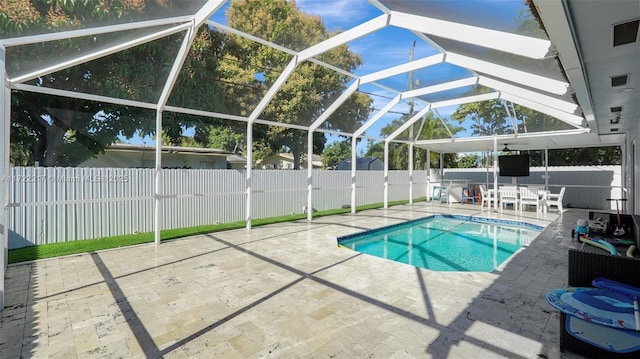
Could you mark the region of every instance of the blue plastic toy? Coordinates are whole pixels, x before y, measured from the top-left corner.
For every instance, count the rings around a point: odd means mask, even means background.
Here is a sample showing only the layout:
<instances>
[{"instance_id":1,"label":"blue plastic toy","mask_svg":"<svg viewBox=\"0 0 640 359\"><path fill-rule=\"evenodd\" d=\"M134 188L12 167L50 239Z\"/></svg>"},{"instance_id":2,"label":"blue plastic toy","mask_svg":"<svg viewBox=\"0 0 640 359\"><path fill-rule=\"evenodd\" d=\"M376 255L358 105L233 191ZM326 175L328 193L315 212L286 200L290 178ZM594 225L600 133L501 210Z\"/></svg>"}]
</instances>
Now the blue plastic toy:
<instances>
[{"instance_id":1,"label":"blue plastic toy","mask_svg":"<svg viewBox=\"0 0 640 359\"><path fill-rule=\"evenodd\" d=\"M588 228L588 221L584 219L578 219L577 221L577 225L575 230L574 235L577 239L581 235L587 235L589 231Z\"/></svg>"}]
</instances>

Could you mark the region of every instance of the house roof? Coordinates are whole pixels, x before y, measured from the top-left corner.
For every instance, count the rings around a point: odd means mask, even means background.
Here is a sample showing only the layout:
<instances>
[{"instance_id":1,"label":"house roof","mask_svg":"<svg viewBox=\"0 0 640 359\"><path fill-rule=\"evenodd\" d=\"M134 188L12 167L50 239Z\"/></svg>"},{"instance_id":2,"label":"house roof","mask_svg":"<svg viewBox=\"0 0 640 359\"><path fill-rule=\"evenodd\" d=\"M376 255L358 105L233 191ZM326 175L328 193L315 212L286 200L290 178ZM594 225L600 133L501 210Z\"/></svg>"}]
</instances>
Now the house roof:
<instances>
[{"instance_id":1,"label":"house roof","mask_svg":"<svg viewBox=\"0 0 640 359\"><path fill-rule=\"evenodd\" d=\"M235 154L231 152L218 149L206 148L200 148L177 146L162 146L162 152L166 153L185 154L196 154L202 156L207 156L226 157L226 161L229 163L242 164L246 164L246 157ZM155 152L155 146L138 145L134 144L116 143L105 149L105 151L134 152Z\"/></svg>"},{"instance_id":2,"label":"house roof","mask_svg":"<svg viewBox=\"0 0 640 359\"><path fill-rule=\"evenodd\" d=\"M357 158L356 159L356 164L358 165L362 165L366 164L367 165L375 161L383 161L377 157L359 157ZM341 162L347 163L351 163L351 158L348 158L344 160Z\"/></svg>"},{"instance_id":3,"label":"house roof","mask_svg":"<svg viewBox=\"0 0 640 359\"><path fill-rule=\"evenodd\" d=\"M170 153L194 154L224 156L229 157L230 155L237 156L231 152L218 149L175 146L161 146L162 152ZM156 150L155 146L150 146L133 144L115 143L104 150L113 151L146 151L153 152Z\"/></svg>"}]
</instances>

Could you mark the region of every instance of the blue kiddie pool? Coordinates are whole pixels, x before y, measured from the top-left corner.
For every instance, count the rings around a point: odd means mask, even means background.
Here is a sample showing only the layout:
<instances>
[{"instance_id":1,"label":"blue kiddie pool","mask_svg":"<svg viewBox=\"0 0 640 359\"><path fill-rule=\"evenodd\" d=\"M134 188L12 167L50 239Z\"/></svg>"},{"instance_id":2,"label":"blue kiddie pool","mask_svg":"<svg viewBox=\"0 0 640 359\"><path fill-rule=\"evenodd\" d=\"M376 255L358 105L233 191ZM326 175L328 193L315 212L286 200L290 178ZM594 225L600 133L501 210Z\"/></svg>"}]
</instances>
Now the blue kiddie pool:
<instances>
[{"instance_id":1,"label":"blue kiddie pool","mask_svg":"<svg viewBox=\"0 0 640 359\"><path fill-rule=\"evenodd\" d=\"M568 315L564 326L569 334L587 343L612 352L623 353L633 352L640 349L640 334L638 330L640 325L638 305L638 298L640 298L640 289L603 278L597 278L592 282L598 288L582 287L555 289L548 292L546 296L547 302L553 307Z\"/></svg>"}]
</instances>

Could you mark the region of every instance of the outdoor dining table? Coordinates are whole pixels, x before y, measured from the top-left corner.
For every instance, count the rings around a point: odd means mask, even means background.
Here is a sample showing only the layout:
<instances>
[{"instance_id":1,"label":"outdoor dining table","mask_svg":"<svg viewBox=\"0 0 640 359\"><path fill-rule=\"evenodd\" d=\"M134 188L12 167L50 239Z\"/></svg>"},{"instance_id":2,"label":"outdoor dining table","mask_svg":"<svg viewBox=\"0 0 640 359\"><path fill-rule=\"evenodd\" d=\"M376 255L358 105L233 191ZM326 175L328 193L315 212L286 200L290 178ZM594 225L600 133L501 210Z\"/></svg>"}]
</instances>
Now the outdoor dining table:
<instances>
[{"instance_id":1,"label":"outdoor dining table","mask_svg":"<svg viewBox=\"0 0 640 359\"><path fill-rule=\"evenodd\" d=\"M520 197L520 193L519 188L524 187L530 187L535 190L537 189L537 194L538 192L540 206L542 207L543 213L547 214L547 209L546 200L551 191L544 189L544 187L530 186L515 186L517 190L515 192L515 204L516 208L522 205ZM490 197L494 196L496 192L495 189L489 189L488 192ZM495 200L497 201L499 206L501 205L499 195ZM506 187L512 187L510 186L499 186L499 188ZM512 201L508 203L513 203Z\"/></svg>"}]
</instances>

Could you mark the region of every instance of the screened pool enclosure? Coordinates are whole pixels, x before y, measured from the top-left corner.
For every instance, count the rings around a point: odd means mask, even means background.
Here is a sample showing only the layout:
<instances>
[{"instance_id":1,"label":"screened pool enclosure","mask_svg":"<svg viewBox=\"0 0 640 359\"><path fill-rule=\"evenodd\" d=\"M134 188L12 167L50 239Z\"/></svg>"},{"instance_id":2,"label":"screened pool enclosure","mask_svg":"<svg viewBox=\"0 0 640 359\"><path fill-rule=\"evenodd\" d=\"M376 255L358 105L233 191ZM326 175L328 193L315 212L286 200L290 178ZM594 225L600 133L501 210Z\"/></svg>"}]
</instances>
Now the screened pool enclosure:
<instances>
[{"instance_id":1,"label":"screened pool enclosure","mask_svg":"<svg viewBox=\"0 0 640 359\"><path fill-rule=\"evenodd\" d=\"M620 19L601 21L600 30L640 15L636 1L601 2L559 1L413 1L391 0L347 1L297 1L298 13L293 2L273 1L268 7L249 1L113 1L110 8L66 2L54 7L37 0L1 4L0 60L4 87L0 100L5 125L0 133L2 189L0 199L6 209L0 218L5 254L8 244L10 215L28 219L47 187L64 197L51 202L49 216L57 217L65 206L78 209L77 217L115 215L119 210L88 212L92 205L103 200L121 202L132 196L145 197L138 212L153 220L156 242L166 227L176 197L187 196L196 203L190 216L198 216L207 205L206 194L229 192L214 199L243 214L249 230L258 210L256 201L269 201L260 195L274 188L284 202L289 188L306 188L304 202L294 204L312 220L314 207L331 197L339 198L327 206L348 205L354 212L368 186L379 186L382 201L426 196L430 177L430 162L414 158L415 149L437 153L486 152L495 156L506 143L513 150L545 150L572 147L621 146L623 150L624 181L632 212L635 207L635 138L638 132L638 93L630 84L617 94L622 100L618 118L621 130L609 131L613 102L589 82L600 74L599 68L587 69L591 44L581 38L585 24L594 25L594 16L607 13ZM256 160L267 145L289 150L296 160L312 159L324 146L347 139L353 159L362 154L366 143L380 145L385 165L383 172L369 175L356 170L356 160L335 185L325 172L308 164L292 184L261 173ZM201 147L219 145L224 137L236 145L227 153L245 156L245 168L218 182L207 171L168 169L163 165L163 141L175 145ZM117 141L155 149L146 160L154 169L117 169L93 171L81 164ZM490 106L499 117L500 127L482 126L472 117L456 112L462 106ZM407 166L401 174L389 170L389 147L407 145ZM620 73L637 71L631 60L639 53L637 38L613 56L631 68ZM136 184L137 192L110 185L125 176ZM38 166L13 166L21 151ZM16 198L16 182L28 182ZM401 195L392 183L408 183Z\"/></svg>"}]
</instances>

